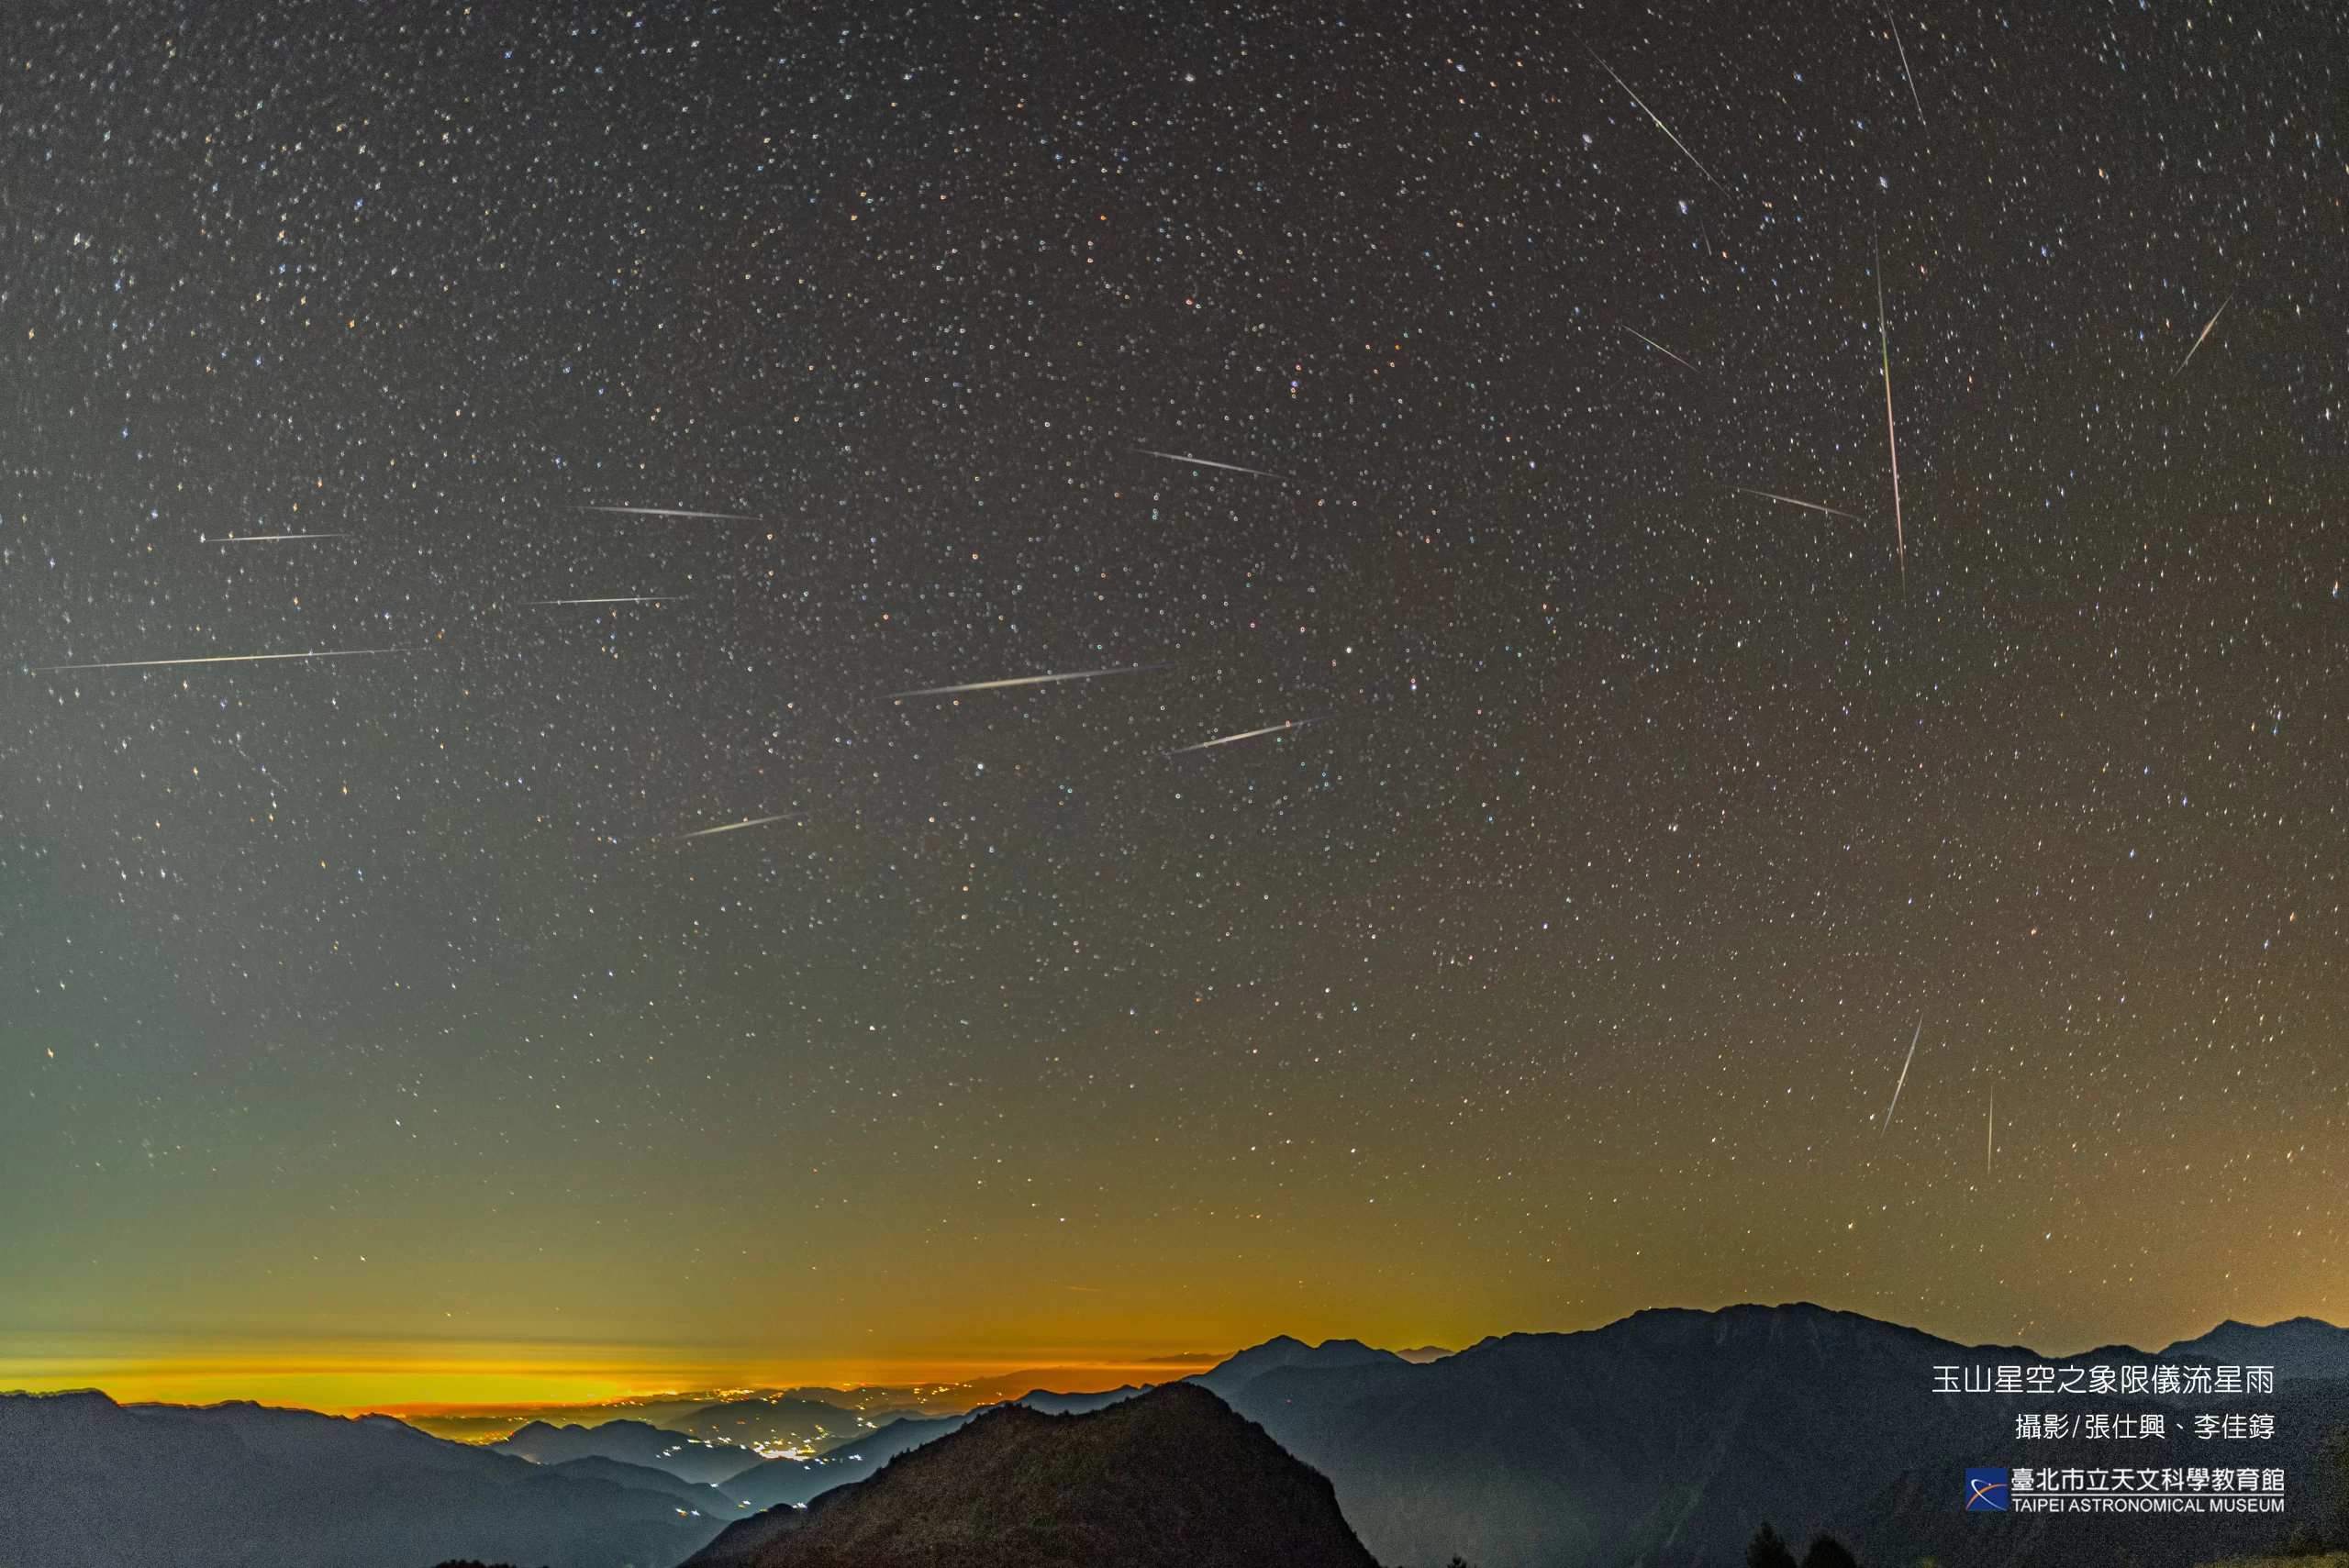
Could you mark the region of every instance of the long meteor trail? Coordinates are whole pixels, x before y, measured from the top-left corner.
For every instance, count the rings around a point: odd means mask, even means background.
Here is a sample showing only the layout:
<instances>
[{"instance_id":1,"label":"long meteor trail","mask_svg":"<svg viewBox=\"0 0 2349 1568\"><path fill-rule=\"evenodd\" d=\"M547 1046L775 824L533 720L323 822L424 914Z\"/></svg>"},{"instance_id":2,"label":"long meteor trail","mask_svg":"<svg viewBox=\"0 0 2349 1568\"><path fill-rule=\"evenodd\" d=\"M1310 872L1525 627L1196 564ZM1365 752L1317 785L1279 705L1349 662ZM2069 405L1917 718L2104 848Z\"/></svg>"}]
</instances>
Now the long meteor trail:
<instances>
[{"instance_id":1,"label":"long meteor trail","mask_svg":"<svg viewBox=\"0 0 2349 1568\"><path fill-rule=\"evenodd\" d=\"M1652 348L1690 369L1702 373L1699 368L1675 352L1634 328L1618 322L1619 327Z\"/></svg>"},{"instance_id":2,"label":"long meteor trail","mask_svg":"<svg viewBox=\"0 0 2349 1568\"><path fill-rule=\"evenodd\" d=\"M784 813L762 817L748 819L672 836L675 838L687 839L724 833L748 828L768 824L784 819Z\"/></svg>"},{"instance_id":3,"label":"long meteor trail","mask_svg":"<svg viewBox=\"0 0 2349 1568\"><path fill-rule=\"evenodd\" d=\"M1747 494L1757 495L1864 523L1868 520L1848 512L1794 497L1741 485L1732 485L1731 489Z\"/></svg>"},{"instance_id":4,"label":"long meteor trail","mask_svg":"<svg viewBox=\"0 0 2349 1568\"><path fill-rule=\"evenodd\" d=\"M2173 378L2182 373L2203 342L2208 337L2233 296L2232 292L2204 327L2180 364L2173 373Z\"/></svg>"},{"instance_id":5,"label":"long meteor trail","mask_svg":"<svg viewBox=\"0 0 2349 1568\"><path fill-rule=\"evenodd\" d=\"M758 517L746 515L643 506L584 506L576 509L607 513L645 515L657 517L698 519L762 521Z\"/></svg>"},{"instance_id":6,"label":"long meteor trail","mask_svg":"<svg viewBox=\"0 0 2349 1568\"><path fill-rule=\"evenodd\" d=\"M892 700L925 695L950 695L1090 679L1105 676L1171 668L1168 664L1160 663L1019 677L916 689L888 694Z\"/></svg>"},{"instance_id":7,"label":"long meteor trail","mask_svg":"<svg viewBox=\"0 0 2349 1568\"><path fill-rule=\"evenodd\" d=\"M1213 739L1176 749L1167 754L1178 755L1306 727L1322 721L1326 716L1293 720Z\"/></svg>"},{"instance_id":8,"label":"long meteor trail","mask_svg":"<svg viewBox=\"0 0 2349 1568\"><path fill-rule=\"evenodd\" d=\"M1905 589L1905 530L1902 519L1898 470L1897 430L1894 422L1892 390L1889 370L1888 328L1886 323L1880 251L1876 254L1876 290L1878 296L1878 320L1887 416L1887 432L1893 491L1896 506L1896 537L1902 583Z\"/></svg>"},{"instance_id":9,"label":"long meteor trail","mask_svg":"<svg viewBox=\"0 0 2349 1568\"><path fill-rule=\"evenodd\" d=\"M1919 115L1920 128L1925 127L1926 119L1909 68L1905 50L1905 44L1901 39L1897 17L1888 9L1887 15L1899 54L1904 78L1912 95L1912 100Z\"/></svg>"},{"instance_id":10,"label":"long meteor trail","mask_svg":"<svg viewBox=\"0 0 2349 1568\"><path fill-rule=\"evenodd\" d=\"M1897 1109L1898 1100L1915 1051L1919 1036L1921 1034L1921 1012L1908 1053L1884 1122L1880 1128L1880 1137L1887 1130L1894 1113Z\"/></svg>"},{"instance_id":11,"label":"long meteor trail","mask_svg":"<svg viewBox=\"0 0 2349 1568\"><path fill-rule=\"evenodd\" d=\"M652 603L661 603L689 598L689 595L636 595L632 596L576 598L523 602L530 606L556 606Z\"/></svg>"},{"instance_id":12,"label":"long meteor trail","mask_svg":"<svg viewBox=\"0 0 2349 1568\"><path fill-rule=\"evenodd\" d=\"M1696 156L1659 117L1644 104L1618 73L1600 57L1586 47L1587 52L1631 99L1673 142L1699 172L1727 195L1735 196Z\"/></svg>"},{"instance_id":13,"label":"long meteor trail","mask_svg":"<svg viewBox=\"0 0 2349 1568\"><path fill-rule=\"evenodd\" d=\"M225 656L72 664L35 668L34 673L166 666L292 660L305 660L403 653L418 650L409 647L350 650L236 656Z\"/></svg>"},{"instance_id":14,"label":"long meteor trail","mask_svg":"<svg viewBox=\"0 0 2349 1568\"><path fill-rule=\"evenodd\" d=\"M1165 460L1200 466L1287 481L1290 476L1244 466L1218 462L1190 455L1139 448L1134 450L1145 455L1156 456Z\"/></svg>"},{"instance_id":15,"label":"long meteor trail","mask_svg":"<svg viewBox=\"0 0 2349 1568\"><path fill-rule=\"evenodd\" d=\"M223 544L330 539L351 539L358 536L345 532L326 532L322 533L287 533L269 535L225 536L220 539L215 540L200 536L200 542Z\"/></svg>"}]
</instances>

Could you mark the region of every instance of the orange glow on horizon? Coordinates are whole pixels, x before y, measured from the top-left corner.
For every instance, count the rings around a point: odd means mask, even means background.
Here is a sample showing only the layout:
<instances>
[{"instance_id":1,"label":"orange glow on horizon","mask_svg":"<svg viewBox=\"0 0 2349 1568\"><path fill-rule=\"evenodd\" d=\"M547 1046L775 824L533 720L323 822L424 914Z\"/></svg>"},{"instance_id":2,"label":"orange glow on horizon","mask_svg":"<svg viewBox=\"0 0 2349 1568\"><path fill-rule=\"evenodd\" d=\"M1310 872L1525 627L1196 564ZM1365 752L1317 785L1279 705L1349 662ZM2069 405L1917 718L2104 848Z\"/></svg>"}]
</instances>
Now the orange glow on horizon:
<instances>
[{"instance_id":1,"label":"orange glow on horizon","mask_svg":"<svg viewBox=\"0 0 2349 1568\"><path fill-rule=\"evenodd\" d=\"M1212 1366L1220 1355L1200 1353L1110 1360L1043 1349L1028 1355L775 1359L665 1347L487 1344L416 1344L373 1341L279 1343L158 1342L142 1335L127 1343L86 1339L46 1348L0 1342L0 1389L32 1393L98 1388L117 1401L200 1404L246 1400L351 1415L372 1413L427 1418L465 1415L528 1418L552 1411L691 1399L717 1400L793 1388L918 1387L939 1392L976 1385L974 1402L1007 1396L988 1385L1024 1373L1048 1374L1056 1392L1087 1392L1187 1375Z\"/></svg>"}]
</instances>

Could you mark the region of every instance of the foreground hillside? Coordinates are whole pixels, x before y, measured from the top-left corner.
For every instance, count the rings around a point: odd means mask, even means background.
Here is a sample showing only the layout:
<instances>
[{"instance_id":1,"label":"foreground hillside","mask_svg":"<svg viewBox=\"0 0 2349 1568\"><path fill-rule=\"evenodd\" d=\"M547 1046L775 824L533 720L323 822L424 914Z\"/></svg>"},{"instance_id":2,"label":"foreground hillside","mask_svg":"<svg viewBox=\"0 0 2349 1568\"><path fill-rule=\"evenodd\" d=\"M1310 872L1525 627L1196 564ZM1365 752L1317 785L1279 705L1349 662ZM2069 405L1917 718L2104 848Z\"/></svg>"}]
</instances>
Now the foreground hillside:
<instances>
[{"instance_id":1,"label":"foreground hillside","mask_svg":"<svg viewBox=\"0 0 2349 1568\"><path fill-rule=\"evenodd\" d=\"M1329 1483L1285 1452L1260 1429L1204 1388L1175 1384L1091 1413L1053 1416L1016 1405L988 1410L957 1431L896 1457L872 1479L825 1494L806 1509L783 1508L735 1525L689 1562L687 1568L1377 1568L1340 1512Z\"/></svg>"},{"instance_id":2,"label":"foreground hillside","mask_svg":"<svg viewBox=\"0 0 2349 1568\"><path fill-rule=\"evenodd\" d=\"M502 1560L558 1568L666 1568L702 1546L723 1523L694 1513L679 1497L597 1476L567 1474L419 1432L388 1418L343 1418L245 1404L208 1407L120 1406L100 1394L0 1395L0 1560L12 1568L119 1568L131 1563L177 1568L412 1568L447 1559Z\"/></svg>"}]
</instances>

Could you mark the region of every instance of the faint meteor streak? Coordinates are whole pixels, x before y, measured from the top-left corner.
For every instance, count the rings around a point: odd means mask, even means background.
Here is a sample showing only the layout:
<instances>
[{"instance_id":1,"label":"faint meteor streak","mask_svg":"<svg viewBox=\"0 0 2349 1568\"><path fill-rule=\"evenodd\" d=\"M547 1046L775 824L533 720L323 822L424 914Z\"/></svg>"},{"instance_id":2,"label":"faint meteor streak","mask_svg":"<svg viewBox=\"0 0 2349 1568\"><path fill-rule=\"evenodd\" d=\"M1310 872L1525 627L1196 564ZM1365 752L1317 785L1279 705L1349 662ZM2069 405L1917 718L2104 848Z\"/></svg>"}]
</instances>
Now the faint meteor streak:
<instances>
[{"instance_id":1,"label":"faint meteor streak","mask_svg":"<svg viewBox=\"0 0 2349 1568\"><path fill-rule=\"evenodd\" d=\"M2173 378L2182 373L2203 342L2208 337L2233 296L2232 291L2204 327L2180 364L2173 373Z\"/></svg>"},{"instance_id":2,"label":"faint meteor streak","mask_svg":"<svg viewBox=\"0 0 2349 1568\"><path fill-rule=\"evenodd\" d=\"M1731 489L1757 495L1864 523L1868 520L1848 512L1794 497L1741 485L1732 485Z\"/></svg>"},{"instance_id":3,"label":"faint meteor streak","mask_svg":"<svg viewBox=\"0 0 2349 1568\"><path fill-rule=\"evenodd\" d=\"M1986 1132L1986 1178L1991 1174L1992 1162L1995 1146L1995 1083L1990 1087L1988 1118Z\"/></svg>"},{"instance_id":4,"label":"faint meteor streak","mask_svg":"<svg viewBox=\"0 0 2349 1568\"><path fill-rule=\"evenodd\" d=\"M523 602L530 606L556 606L636 603L661 603L689 598L689 595L666 595L576 598Z\"/></svg>"},{"instance_id":5,"label":"faint meteor streak","mask_svg":"<svg viewBox=\"0 0 2349 1568\"><path fill-rule=\"evenodd\" d=\"M1699 368L1680 355L1629 326L1618 323L1619 327L1655 350L1688 368L1702 373Z\"/></svg>"},{"instance_id":6,"label":"faint meteor streak","mask_svg":"<svg viewBox=\"0 0 2349 1568\"><path fill-rule=\"evenodd\" d=\"M1726 196L1734 195L1710 172L1681 140L1601 57L1586 46L1592 58L1672 141L1706 178L1722 191Z\"/></svg>"},{"instance_id":7,"label":"faint meteor streak","mask_svg":"<svg viewBox=\"0 0 2349 1568\"><path fill-rule=\"evenodd\" d=\"M1905 83L1909 85L1920 119L1920 128L1926 127L1926 119L1905 52L1905 44L1901 39L1897 17L1888 9L1887 15L1899 54Z\"/></svg>"},{"instance_id":8,"label":"faint meteor streak","mask_svg":"<svg viewBox=\"0 0 2349 1568\"><path fill-rule=\"evenodd\" d=\"M74 664L34 668L34 673L201 664L291 660L304 660L402 653L417 650L406 647L332 651L235 656L223 656Z\"/></svg>"},{"instance_id":9,"label":"faint meteor streak","mask_svg":"<svg viewBox=\"0 0 2349 1568\"><path fill-rule=\"evenodd\" d=\"M1893 490L1896 506L1896 536L1902 584L1905 588L1905 529L1903 525L1898 472L1897 430L1894 423L1892 388L1889 371L1888 328L1886 323L1880 251L1876 254L1876 290L1878 296L1878 319L1887 415L1887 433Z\"/></svg>"},{"instance_id":10,"label":"faint meteor streak","mask_svg":"<svg viewBox=\"0 0 2349 1568\"><path fill-rule=\"evenodd\" d=\"M784 814L758 817L671 836L676 838L687 839L723 833L771 823L784 819Z\"/></svg>"},{"instance_id":11,"label":"faint meteor streak","mask_svg":"<svg viewBox=\"0 0 2349 1568\"><path fill-rule=\"evenodd\" d=\"M1921 1032L1921 1013L1911 1040L1912 1040L1884 1122L1880 1128L1880 1137L1887 1130L1897 1106L1898 1099L1913 1057L1918 1039Z\"/></svg>"},{"instance_id":12,"label":"faint meteor streak","mask_svg":"<svg viewBox=\"0 0 2349 1568\"><path fill-rule=\"evenodd\" d=\"M888 694L892 700L921 695L948 695L1089 679L1123 673L1137 673L1171 668L1169 664L1160 663L1011 678L916 689Z\"/></svg>"},{"instance_id":13,"label":"faint meteor streak","mask_svg":"<svg viewBox=\"0 0 2349 1568\"><path fill-rule=\"evenodd\" d=\"M1167 754L1175 755L1205 750L1251 739L1302 728L1323 721L1327 715L1313 717L1293 720L1213 739L1176 749Z\"/></svg>"},{"instance_id":14,"label":"faint meteor streak","mask_svg":"<svg viewBox=\"0 0 2349 1568\"><path fill-rule=\"evenodd\" d=\"M763 519L748 515L731 514L644 506L584 506L576 509L607 513L647 515L668 517L727 520L747 520L756 522Z\"/></svg>"},{"instance_id":15,"label":"faint meteor streak","mask_svg":"<svg viewBox=\"0 0 2349 1568\"><path fill-rule=\"evenodd\" d=\"M270 535L245 536L228 535L218 540L212 540L200 534L199 542L228 544L234 543L354 538L354 534L344 532L322 533L288 533Z\"/></svg>"},{"instance_id":16,"label":"faint meteor streak","mask_svg":"<svg viewBox=\"0 0 2349 1568\"><path fill-rule=\"evenodd\" d=\"M1259 476L1287 480L1291 476L1201 458L1186 454L1179 454L1148 449L1133 449L1144 454L1155 456L1170 461Z\"/></svg>"}]
</instances>

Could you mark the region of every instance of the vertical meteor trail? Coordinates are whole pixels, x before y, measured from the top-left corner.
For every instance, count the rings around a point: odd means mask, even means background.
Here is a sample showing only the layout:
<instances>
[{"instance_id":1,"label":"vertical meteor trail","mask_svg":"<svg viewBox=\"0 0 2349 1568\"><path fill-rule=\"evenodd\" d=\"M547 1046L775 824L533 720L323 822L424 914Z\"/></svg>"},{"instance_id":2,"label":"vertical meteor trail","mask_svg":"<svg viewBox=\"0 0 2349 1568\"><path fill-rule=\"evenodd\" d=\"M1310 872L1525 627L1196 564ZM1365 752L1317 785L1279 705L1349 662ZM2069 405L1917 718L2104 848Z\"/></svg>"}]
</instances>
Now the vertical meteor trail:
<instances>
[{"instance_id":1,"label":"vertical meteor trail","mask_svg":"<svg viewBox=\"0 0 2349 1568\"><path fill-rule=\"evenodd\" d=\"M1986 1180L1991 1175L1995 1141L1995 1083L1989 1090L1989 1108L1986 1138Z\"/></svg>"},{"instance_id":2,"label":"vertical meteor trail","mask_svg":"<svg viewBox=\"0 0 2349 1568\"><path fill-rule=\"evenodd\" d=\"M1876 291L1878 297L1878 320L1887 416L1887 433L1896 517L1896 536L1902 584L1905 590L1905 529L1902 518L1898 469L1897 431L1894 420L1892 388L1889 371L1888 331L1886 321L1879 247L1876 253Z\"/></svg>"},{"instance_id":3,"label":"vertical meteor trail","mask_svg":"<svg viewBox=\"0 0 2349 1568\"><path fill-rule=\"evenodd\" d=\"M1899 55L1905 83L1909 85L1919 117L1920 128L1926 128L1926 119L1905 51L1905 43L1901 40L1897 17L1887 9L1887 16Z\"/></svg>"}]
</instances>

